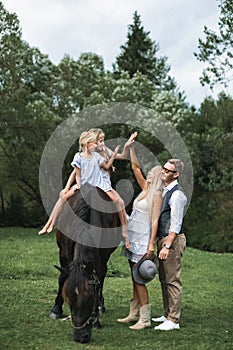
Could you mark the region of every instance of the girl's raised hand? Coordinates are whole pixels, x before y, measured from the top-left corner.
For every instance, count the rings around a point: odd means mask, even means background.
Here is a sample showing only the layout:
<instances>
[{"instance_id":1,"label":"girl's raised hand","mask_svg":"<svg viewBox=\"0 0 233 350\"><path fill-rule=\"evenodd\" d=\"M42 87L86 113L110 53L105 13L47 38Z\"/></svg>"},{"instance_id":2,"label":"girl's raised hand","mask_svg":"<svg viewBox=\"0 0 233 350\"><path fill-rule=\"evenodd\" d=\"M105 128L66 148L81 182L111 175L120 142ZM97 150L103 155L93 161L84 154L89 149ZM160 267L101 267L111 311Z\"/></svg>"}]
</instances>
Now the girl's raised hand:
<instances>
[{"instance_id":1,"label":"girl's raised hand","mask_svg":"<svg viewBox=\"0 0 233 350\"><path fill-rule=\"evenodd\" d=\"M114 156L117 154L121 146L119 145L117 146L116 147L113 153L114 153Z\"/></svg>"}]
</instances>

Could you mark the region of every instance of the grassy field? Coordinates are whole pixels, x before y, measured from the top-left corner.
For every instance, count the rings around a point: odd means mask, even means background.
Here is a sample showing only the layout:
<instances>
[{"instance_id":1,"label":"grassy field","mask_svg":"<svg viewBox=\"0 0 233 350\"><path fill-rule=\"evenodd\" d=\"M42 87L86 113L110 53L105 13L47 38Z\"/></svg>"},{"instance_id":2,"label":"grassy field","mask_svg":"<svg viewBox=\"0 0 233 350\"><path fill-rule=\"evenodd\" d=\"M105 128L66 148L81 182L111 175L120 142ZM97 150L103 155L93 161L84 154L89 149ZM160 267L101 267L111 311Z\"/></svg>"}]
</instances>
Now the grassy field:
<instances>
[{"instance_id":1,"label":"grassy field","mask_svg":"<svg viewBox=\"0 0 233 350\"><path fill-rule=\"evenodd\" d=\"M133 349L180 350L233 349L233 254L215 254L187 248L185 252L182 277L184 286L182 318L180 323L181 329L168 332L156 331L152 328L139 331L131 331L127 325L117 324L116 319L127 315L131 293L131 285L128 266L126 260L119 255L119 249L112 255L109 263L108 276L105 282L104 293L107 312L101 316L102 329L93 331L91 343L87 345L83 345L73 342L70 322L53 321L49 317L50 310L53 305L57 290L57 283L58 271L52 266L58 263L58 250L56 245L54 232L50 235L38 236L36 229L12 228L0 228L0 298L1 302L0 323L0 343L1 349L30 349L34 350L97 349ZM160 288L157 277L148 286L153 317L162 315L162 305ZM67 304L64 309L65 315L70 314Z\"/></svg>"}]
</instances>

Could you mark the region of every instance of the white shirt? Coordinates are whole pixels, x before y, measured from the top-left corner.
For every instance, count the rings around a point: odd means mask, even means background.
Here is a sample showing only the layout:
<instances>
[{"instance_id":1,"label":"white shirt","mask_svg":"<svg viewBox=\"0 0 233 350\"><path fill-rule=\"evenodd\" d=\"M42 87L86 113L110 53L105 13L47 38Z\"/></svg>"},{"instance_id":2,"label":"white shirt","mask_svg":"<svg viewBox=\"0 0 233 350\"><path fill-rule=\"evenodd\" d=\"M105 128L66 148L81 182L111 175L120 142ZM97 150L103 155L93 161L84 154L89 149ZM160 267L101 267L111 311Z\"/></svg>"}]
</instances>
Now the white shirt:
<instances>
[{"instance_id":1,"label":"white shirt","mask_svg":"<svg viewBox=\"0 0 233 350\"><path fill-rule=\"evenodd\" d=\"M168 203L171 209L170 219L170 225L169 232L174 232L178 234L179 234L181 229L183 218L184 208L187 203L187 198L184 193L180 190L175 190L172 194ZM163 198L167 191L169 191L175 186L179 183L175 180L172 182L163 189Z\"/></svg>"}]
</instances>

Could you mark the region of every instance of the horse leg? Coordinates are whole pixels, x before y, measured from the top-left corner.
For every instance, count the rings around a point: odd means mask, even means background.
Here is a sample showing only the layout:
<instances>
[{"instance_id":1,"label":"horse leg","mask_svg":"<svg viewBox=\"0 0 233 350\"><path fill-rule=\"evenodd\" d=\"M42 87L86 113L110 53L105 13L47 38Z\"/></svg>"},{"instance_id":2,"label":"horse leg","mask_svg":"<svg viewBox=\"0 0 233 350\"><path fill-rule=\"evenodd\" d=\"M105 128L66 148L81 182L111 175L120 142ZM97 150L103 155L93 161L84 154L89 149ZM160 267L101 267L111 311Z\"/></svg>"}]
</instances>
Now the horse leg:
<instances>
[{"instance_id":1,"label":"horse leg","mask_svg":"<svg viewBox=\"0 0 233 350\"><path fill-rule=\"evenodd\" d=\"M101 313L105 313L106 311L106 309L104 303L103 288L104 284L104 280L106 276L107 272L107 265L104 265L102 268L101 278L100 280L101 288L100 295L100 299L99 312Z\"/></svg>"},{"instance_id":2,"label":"horse leg","mask_svg":"<svg viewBox=\"0 0 233 350\"><path fill-rule=\"evenodd\" d=\"M106 311L105 305L104 302L104 297L101 289L101 297L99 309L100 313L105 313Z\"/></svg>"},{"instance_id":3,"label":"horse leg","mask_svg":"<svg viewBox=\"0 0 233 350\"><path fill-rule=\"evenodd\" d=\"M62 308L64 301L62 294L63 287L65 282L69 275L69 269L70 263L72 260L74 243L70 243L70 240L61 233L62 232L56 231L57 244L59 248L59 255L60 267L55 266L60 272L60 274L58 280L58 291L53 308L51 309L50 318L55 319L61 318L63 312ZM70 244L67 243L69 242Z\"/></svg>"},{"instance_id":4,"label":"horse leg","mask_svg":"<svg viewBox=\"0 0 233 350\"><path fill-rule=\"evenodd\" d=\"M102 291L103 289L103 284L100 280L101 288L100 286L100 291L99 304L97 306L95 314L96 316L92 324L92 326L94 329L98 329L102 328L102 326L100 322L99 317L100 313L102 313L106 312L106 310L104 304L104 299Z\"/></svg>"},{"instance_id":5,"label":"horse leg","mask_svg":"<svg viewBox=\"0 0 233 350\"><path fill-rule=\"evenodd\" d=\"M101 277L100 282L102 287L101 290L101 297L100 312L105 314L106 310L104 303L104 297L102 292L105 278L107 274L107 264L109 259L111 255L115 250L116 248L114 247L112 248L108 248L102 249L101 253L102 266L101 273Z\"/></svg>"},{"instance_id":6,"label":"horse leg","mask_svg":"<svg viewBox=\"0 0 233 350\"><path fill-rule=\"evenodd\" d=\"M50 313L50 318L55 319L61 318L62 316L63 311L62 308L64 301L62 294L62 290L65 282L69 274L67 273L65 269L60 269L60 275L58 279L58 291L57 296L55 300L55 303Z\"/></svg>"},{"instance_id":7,"label":"horse leg","mask_svg":"<svg viewBox=\"0 0 233 350\"><path fill-rule=\"evenodd\" d=\"M111 249L105 248L100 248L99 255L100 253L100 265L101 267L98 274L101 287L100 290L100 295L98 309L96 312L96 318L92 325L94 327L92 328L98 329L102 327L99 320L99 313L103 313L106 312L106 307L105 309L104 301L103 290L104 282L107 272L107 263L111 254L115 249L109 248Z\"/></svg>"}]
</instances>

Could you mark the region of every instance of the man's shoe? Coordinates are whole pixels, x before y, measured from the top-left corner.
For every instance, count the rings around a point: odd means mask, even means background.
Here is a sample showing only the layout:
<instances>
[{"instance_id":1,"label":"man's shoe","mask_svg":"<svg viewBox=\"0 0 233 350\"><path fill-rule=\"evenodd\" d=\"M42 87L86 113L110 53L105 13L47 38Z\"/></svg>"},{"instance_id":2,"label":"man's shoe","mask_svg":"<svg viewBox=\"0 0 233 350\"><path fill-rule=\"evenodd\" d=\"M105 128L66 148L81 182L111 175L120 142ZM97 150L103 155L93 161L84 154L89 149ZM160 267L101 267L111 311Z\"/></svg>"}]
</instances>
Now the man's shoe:
<instances>
[{"instance_id":1,"label":"man's shoe","mask_svg":"<svg viewBox=\"0 0 233 350\"><path fill-rule=\"evenodd\" d=\"M160 316L162 317L154 318L150 319L155 322L163 322L167 321L167 318L164 316Z\"/></svg>"},{"instance_id":2,"label":"man's shoe","mask_svg":"<svg viewBox=\"0 0 233 350\"><path fill-rule=\"evenodd\" d=\"M166 331L175 329L179 329L180 328L178 323L175 323L169 320L167 320L158 326L154 327L155 330L162 330Z\"/></svg>"}]
</instances>

